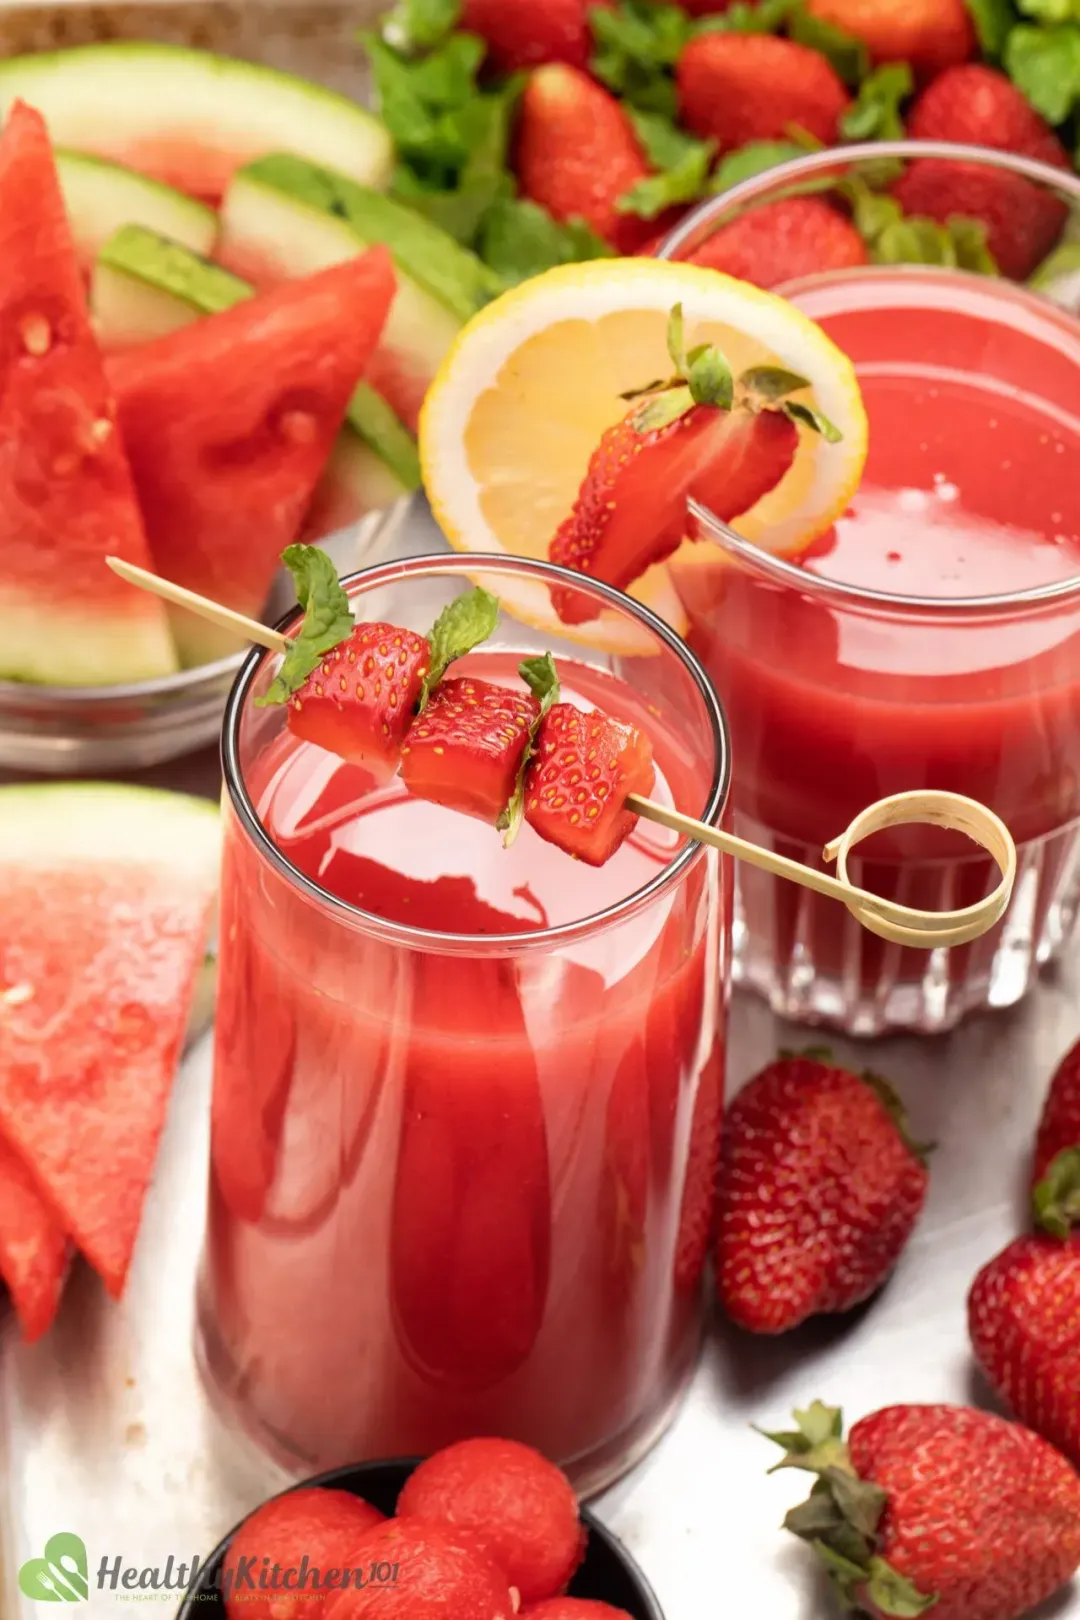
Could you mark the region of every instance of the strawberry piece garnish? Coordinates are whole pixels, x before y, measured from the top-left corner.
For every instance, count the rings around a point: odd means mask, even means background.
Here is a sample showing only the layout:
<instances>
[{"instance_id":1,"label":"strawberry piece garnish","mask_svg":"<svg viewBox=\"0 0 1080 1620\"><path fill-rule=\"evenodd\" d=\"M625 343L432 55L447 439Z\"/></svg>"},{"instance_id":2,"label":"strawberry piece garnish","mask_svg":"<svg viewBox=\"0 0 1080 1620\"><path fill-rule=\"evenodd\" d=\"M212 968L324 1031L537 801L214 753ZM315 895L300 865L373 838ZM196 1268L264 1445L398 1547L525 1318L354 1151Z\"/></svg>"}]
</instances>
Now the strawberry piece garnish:
<instances>
[{"instance_id":1,"label":"strawberry piece garnish","mask_svg":"<svg viewBox=\"0 0 1080 1620\"><path fill-rule=\"evenodd\" d=\"M632 254L655 233L657 224L618 209L619 200L649 175L649 167L628 115L617 99L580 70L560 63L538 69L531 77L522 100L516 166L523 195L544 207L558 221L582 219L602 238L621 252Z\"/></svg>"},{"instance_id":2,"label":"strawberry piece garnish","mask_svg":"<svg viewBox=\"0 0 1080 1620\"><path fill-rule=\"evenodd\" d=\"M298 633L290 640L281 669L258 705L288 704L288 722L291 733L369 771L378 783L390 780L397 771L405 737L417 713L424 710L450 664L488 637L497 623L498 603L488 592L477 588L458 597L443 611L428 638L384 622L355 625L348 597L328 556L316 547L299 544L288 547L281 558L293 574L304 617Z\"/></svg>"},{"instance_id":3,"label":"strawberry piece garnish","mask_svg":"<svg viewBox=\"0 0 1080 1620\"><path fill-rule=\"evenodd\" d=\"M360 624L346 640L325 654L317 668L289 702L289 728L293 734L368 770L380 782L389 780L397 770L402 745L409 729L430 663L431 651L425 638L386 623Z\"/></svg>"},{"instance_id":4,"label":"strawberry piece garnish","mask_svg":"<svg viewBox=\"0 0 1080 1620\"><path fill-rule=\"evenodd\" d=\"M602 866L615 852L632 830L637 817L625 808L628 794L648 795L656 779L650 740L641 731L597 710L587 713L567 703L556 703L542 721L537 742L537 757L530 766L525 786L525 819L539 836L589 865Z\"/></svg>"},{"instance_id":5,"label":"strawberry piece garnish","mask_svg":"<svg viewBox=\"0 0 1080 1620\"><path fill-rule=\"evenodd\" d=\"M510 801L534 723L540 716L540 705L533 696L470 677L463 677L443 682L422 716L413 724L401 753L401 775L413 795L495 824Z\"/></svg>"},{"instance_id":6,"label":"strawberry piece garnish","mask_svg":"<svg viewBox=\"0 0 1080 1620\"><path fill-rule=\"evenodd\" d=\"M669 326L669 347L677 375L626 397L639 399L624 419L606 432L592 459L573 508L548 548L552 561L625 589L648 568L674 553L687 533L687 498L697 497L721 521L729 522L750 510L789 470L798 449L798 421L836 442L838 431L808 405L788 400L787 396L810 387L809 380L779 369L759 367L746 372L736 383L720 350L704 346L684 353L682 307L676 306ZM566 623L582 623L596 616L598 609L584 594L569 587L556 587L552 592L555 609Z\"/></svg>"}]
</instances>

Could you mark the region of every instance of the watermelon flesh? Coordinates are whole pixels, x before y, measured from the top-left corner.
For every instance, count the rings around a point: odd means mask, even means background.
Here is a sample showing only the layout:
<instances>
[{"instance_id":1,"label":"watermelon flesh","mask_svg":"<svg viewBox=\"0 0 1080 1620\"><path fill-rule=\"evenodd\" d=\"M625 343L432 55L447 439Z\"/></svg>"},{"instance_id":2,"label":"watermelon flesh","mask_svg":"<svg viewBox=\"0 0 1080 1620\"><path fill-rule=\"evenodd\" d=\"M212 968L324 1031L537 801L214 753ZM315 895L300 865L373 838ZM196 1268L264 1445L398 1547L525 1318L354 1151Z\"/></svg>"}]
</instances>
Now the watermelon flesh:
<instances>
[{"instance_id":1,"label":"watermelon flesh","mask_svg":"<svg viewBox=\"0 0 1080 1620\"><path fill-rule=\"evenodd\" d=\"M157 572L248 615L260 614L283 549L297 538L352 396L373 353L394 296L395 280L390 254L382 248L313 276L285 285L107 362ZM235 650L236 639L182 610L175 610L172 626L186 663L204 663Z\"/></svg>"},{"instance_id":2,"label":"watermelon flesh","mask_svg":"<svg viewBox=\"0 0 1080 1620\"><path fill-rule=\"evenodd\" d=\"M124 1288L211 921L219 856L219 814L211 802L147 789L83 783L0 788L0 1130L69 1236L117 1297ZM36 1292L10 1268L11 1234L27 1223L8 1180L0 1199L0 1267L33 1328L46 1314L49 1281L56 1273L56 1251L39 1232Z\"/></svg>"},{"instance_id":3,"label":"watermelon flesh","mask_svg":"<svg viewBox=\"0 0 1080 1620\"><path fill-rule=\"evenodd\" d=\"M13 1151L0 1138L0 1275L8 1288L25 1342L34 1342L44 1334L56 1316L68 1265L68 1245L64 1230L43 1197L28 1169Z\"/></svg>"},{"instance_id":4,"label":"watermelon flesh","mask_svg":"<svg viewBox=\"0 0 1080 1620\"><path fill-rule=\"evenodd\" d=\"M103 561L110 551L141 567L152 567L128 463L117 429L115 407L88 319L81 277L44 123L35 111L17 104L0 139L0 557L0 676L45 684L104 685L167 676L179 667L167 619L159 603L116 580Z\"/></svg>"}]
</instances>

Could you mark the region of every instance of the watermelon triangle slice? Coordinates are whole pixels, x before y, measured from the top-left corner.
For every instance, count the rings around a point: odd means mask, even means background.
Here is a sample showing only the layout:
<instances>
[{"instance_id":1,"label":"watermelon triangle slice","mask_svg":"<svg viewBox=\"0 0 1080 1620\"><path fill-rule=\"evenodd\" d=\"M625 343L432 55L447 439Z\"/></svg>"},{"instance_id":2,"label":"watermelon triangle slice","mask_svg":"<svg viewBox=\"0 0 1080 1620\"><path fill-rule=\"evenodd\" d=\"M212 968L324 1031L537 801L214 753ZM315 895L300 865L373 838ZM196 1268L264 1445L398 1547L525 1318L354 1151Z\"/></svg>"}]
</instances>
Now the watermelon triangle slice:
<instances>
[{"instance_id":1,"label":"watermelon triangle slice","mask_svg":"<svg viewBox=\"0 0 1080 1620\"><path fill-rule=\"evenodd\" d=\"M95 686L166 676L178 667L167 618L160 604L124 586L104 565L109 551L142 566L151 565L144 532L100 357L86 312L84 292L45 125L38 112L16 103L0 139L0 557L0 676L40 683Z\"/></svg>"},{"instance_id":2,"label":"watermelon triangle slice","mask_svg":"<svg viewBox=\"0 0 1080 1620\"><path fill-rule=\"evenodd\" d=\"M104 783L0 788L0 1130L24 1162L65 1229L117 1297L125 1283L206 942L216 885L220 835L216 805L181 795Z\"/></svg>"},{"instance_id":3,"label":"watermelon triangle slice","mask_svg":"<svg viewBox=\"0 0 1080 1620\"><path fill-rule=\"evenodd\" d=\"M15 1153L0 1138L0 1274L9 1289L24 1340L33 1342L42 1336L56 1316L67 1268L68 1246L65 1232L37 1187L31 1173Z\"/></svg>"},{"instance_id":4,"label":"watermelon triangle slice","mask_svg":"<svg viewBox=\"0 0 1080 1620\"><path fill-rule=\"evenodd\" d=\"M109 360L109 376L117 394L121 425L157 570L174 581L252 616L263 608L282 550L296 538L354 392L372 355L393 300L395 283L392 259L384 247L281 287ZM172 621L185 663L203 663L233 650L236 642L180 609Z\"/></svg>"}]
</instances>

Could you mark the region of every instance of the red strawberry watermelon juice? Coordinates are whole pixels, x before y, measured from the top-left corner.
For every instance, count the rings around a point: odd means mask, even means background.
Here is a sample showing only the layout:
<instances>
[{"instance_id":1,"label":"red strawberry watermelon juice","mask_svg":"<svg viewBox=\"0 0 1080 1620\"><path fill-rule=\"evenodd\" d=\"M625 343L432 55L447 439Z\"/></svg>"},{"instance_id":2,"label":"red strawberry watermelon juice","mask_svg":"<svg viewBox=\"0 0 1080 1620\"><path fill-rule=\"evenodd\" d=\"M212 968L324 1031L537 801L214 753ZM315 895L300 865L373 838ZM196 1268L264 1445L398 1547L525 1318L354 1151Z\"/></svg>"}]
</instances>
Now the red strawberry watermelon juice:
<instances>
[{"instance_id":1,"label":"red strawberry watermelon juice","mask_svg":"<svg viewBox=\"0 0 1080 1620\"><path fill-rule=\"evenodd\" d=\"M785 290L855 361L870 421L870 453L862 485L845 516L809 552L787 564L717 534L717 567L686 572L691 641L718 685L733 727L735 821L742 835L811 862L865 804L898 791L927 788L957 791L985 802L1005 820L1022 850L1015 896L1003 925L972 945L929 956L869 936L840 906L746 868L740 869L736 971L787 1016L825 1020L868 1035L891 1027L945 1029L971 1008L1015 1003L1071 929L1076 904L1080 763L1080 330L1072 318L1010 283L948 271L892 267L818 277ZM912 826L868 840L852 870L853 881L911 906L939 910L974 903L997 883L996 868L957 834Z\"/></svg>"},{"instance_id":2,"label":"red strawberry watermelon juice","mask_svg":"<svg viewBox=\"0 0 1080 1620\"><path fill-rule=\"evenodd\" d=\"M598 1489L643 1452L668 1420L695 1362L702 1324L702 1281L721 1108L730 879L723 861L644 821L602 869L573 861L525 826L509 851L493 827L408 796L399 778L377 789L368 774L283 730L284 711L252 705L269 678L266 659L242 678L226 726L229 777L221 915L222 956L213 1105L209 1231L200 1287L200 1357L212 1384L244 1425L282 1461L311 1470L359 1458L427 1453L460 1436L495 1433L529 1441L571 1469L581 1489ZM700 814L721 801L726 770L718 710L685 651L644 630L646 651L614 672L559 658L564 698L649 729L658 766L655 796ZM399 584L355 605L358 616L421 628L469 579L442 557L386 567L365 576ZM454 670L515 686L519 654L503 648L473 653Z\"/></svg>"}]
</instances>

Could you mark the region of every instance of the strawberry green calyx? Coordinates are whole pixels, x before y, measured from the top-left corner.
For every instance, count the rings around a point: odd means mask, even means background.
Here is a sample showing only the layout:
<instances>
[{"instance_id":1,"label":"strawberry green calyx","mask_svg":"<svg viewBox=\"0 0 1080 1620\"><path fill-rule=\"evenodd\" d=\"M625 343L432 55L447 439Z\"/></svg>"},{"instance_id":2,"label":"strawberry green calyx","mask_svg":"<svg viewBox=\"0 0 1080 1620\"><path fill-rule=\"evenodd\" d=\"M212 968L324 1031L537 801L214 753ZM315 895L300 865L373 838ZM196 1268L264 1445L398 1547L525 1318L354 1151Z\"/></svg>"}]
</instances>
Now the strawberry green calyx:
<instances>
[{"instance_id":1,"label":"strawberry green calyx","mask_svg":"<svg viewBox=\"0 0 1080 1620\"><path fill-rule=\"evenodd\" d=\"M341 585L335 567L328 555L318 547L298 543L287 546L280 559L293 575L299 605L305 612L298 634L290 640L280 670L264 695L255 699L256 707L284 704L302 687L323 657L351 635L355 625L348 597Z\"/></svg>"},{"instance_id":2,"label":"strawberry green calyx","mask_svg":"<svg viewBox=\"0 0 1080 1620\"><path fill-rule=\"evenodd\" d=\"M519 673L540 705L539 712L530 728L528 740L518 770L514 791L508 804L496 823L497 830L502 832L504 848L509 848L517 837L524 819L525 799L525 785L528 768L537 751L537 738L544 718L552 706L560 700L560 684L553 656L548 652L541 656L525 660L519 666Z\"/></svg>"},{"instance_id":3,"label":"strawberry green calyx","mask_svg":"<svg viewBox=\"0 0 1080 1620\"><path fill-rule=\"evenodd\" d=\"M1080 1145L1060 1152L1051 1163L1044 1178L1034 1189L1032 1203L1036 1224L1049 1235L1063 1240L1068 1239L1075 1227L1080 1229Z\"/></svg>"},{"instance_id":4,"label":"strawberry green calyx","mask_svg":"<svg viewBox=\"0 0 1080 1620\"><path fill-rule=\"evenodd\" d=\"M431 663L424 681L417 707L417 715L421 714L452 663L464 656L491 636L498 624L499 600L480 586L458 596L443 609L427 638L431 651Z\"/></svg>"},{"instance_id":5,"label":"strawberry green calyx","mask_svg":"<svg viewBox=\"0 0 1080 1620\"><path fill-rule=\"evenodd\" d=\"M938 1594L924 1594L878 1555L878 1529L889 1498L883 1488L857 1477L843 1436L842 1410L815 1401L807 1410L794 1412L796 1429L764 1436L785 1449L784 1459L772 1469L797 1468L817 1475L808 1499L787 1514L783 1527L813 1547L827 1572L845 1612L859 1611L871 1604L875 1612L899 1620L915 1620L939 1602Z\"/></svg>"},{"instance_id":6,"label":"strawberry green calyx","mask_svg":"<svg viewBox=\"0 0 1080 1620\"><path fill-rule=\"evenodd\" d=\"M739 377L736 405L753 411L778 410L794 422L805 426L816 432L829 444L841 442L843 435L825 415L806 402L790 400L787 396L811 388L809 380L784 368L776 367L753 367Z\"/></svg>"},{"instance_id":7,"label":"strawberry green calyx","mask_svg":"<svg viewBox=\"0 0 1080 1620\"><path fill-rule=\"evenodd\" d=\"M860 1078L874 1093L889 1115L908 1150L926 1166L937 1144L919 1142L911 1134L908 1127L908 1116L902 1100L889 1082L881 1076L871 1071L863 1071Z\"/></svg>"}]
</instances>

